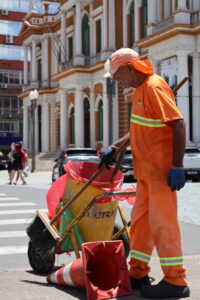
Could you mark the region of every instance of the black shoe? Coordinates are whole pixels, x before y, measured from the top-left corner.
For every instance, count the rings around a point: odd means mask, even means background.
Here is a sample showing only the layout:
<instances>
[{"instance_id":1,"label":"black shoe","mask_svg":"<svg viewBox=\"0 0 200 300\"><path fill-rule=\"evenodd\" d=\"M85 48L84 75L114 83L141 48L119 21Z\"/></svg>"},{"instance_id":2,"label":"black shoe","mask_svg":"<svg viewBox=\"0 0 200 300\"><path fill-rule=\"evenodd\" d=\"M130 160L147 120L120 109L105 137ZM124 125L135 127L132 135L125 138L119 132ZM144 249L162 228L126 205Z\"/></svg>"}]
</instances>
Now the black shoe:
<instances>
[{"instance_id":1,"label":"black shoe","mask_svg":"<svg viewBox=\"0 0 200 300\"><path fill-rule=\"evenodd\" d=\"M185 298L190 296L190 290L188 286L179 286L171 284L163 280L161 280L158 284L150 286L145 286L140 289L141 295L145 298L159 299L168 298L175 298L173 297L181 298Z\"/></svg>"},{"instance_id":2,"label":"black shoe","mask_svg":"<svg viewBox=\"0 0 200 300\"><path fill-rule=\"evenodd\" d=\"M149 286L151 285L151 281L153 281L152 278L147 275L146 276L140 279L132 278L134 277L129 276L130 278L131 285L133 289L139 289L145 286Z\"/></svg>"}]
</instances>

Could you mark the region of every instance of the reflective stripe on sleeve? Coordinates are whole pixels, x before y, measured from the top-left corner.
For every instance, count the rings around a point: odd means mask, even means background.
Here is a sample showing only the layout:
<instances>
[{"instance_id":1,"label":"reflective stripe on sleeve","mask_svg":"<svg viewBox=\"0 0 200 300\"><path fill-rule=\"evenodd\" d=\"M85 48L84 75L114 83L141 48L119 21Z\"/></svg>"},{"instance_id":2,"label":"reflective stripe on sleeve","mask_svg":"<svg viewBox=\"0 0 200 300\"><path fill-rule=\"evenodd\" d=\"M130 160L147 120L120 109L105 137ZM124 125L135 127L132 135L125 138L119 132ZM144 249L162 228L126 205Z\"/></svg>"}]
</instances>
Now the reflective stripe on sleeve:
<instances>
[{"instance_id":1,"label":"reflective stripe on sleeve","mask_svg":"<svg viewBox=\"0 0 200 300\"><path fill-rule=\"evenodd\" d=\"M165 124L159 119L152 119L146 118L133 114L131 114L131 118L130 121L137 124L149 127L164 127L167 125Z\"/></svg>"},{"instance_id":2,"label":"reflective stripe on sleeve","mask_svg":"<svg viewBox=\"0 0 200 300\"><path fill-rule=\"evenodd\" d=\"M163 258L160 258L160 264L163 266L172 266L179 265L183 264L183 257L167 257Z\"/></svg>"},{"instance_id":3,"label":"reflective stripe on sleeve","mask_svg":"<svg viewBox=\"0 0 200 300\"><path fill-rule=\"evenodd\" d=\"M148 263L150 261L151 257L150 255L134 250L131 250L130 252L130 256L131 258L135 258L135 259L143 261Z\"/></svg>"}]
</instances>

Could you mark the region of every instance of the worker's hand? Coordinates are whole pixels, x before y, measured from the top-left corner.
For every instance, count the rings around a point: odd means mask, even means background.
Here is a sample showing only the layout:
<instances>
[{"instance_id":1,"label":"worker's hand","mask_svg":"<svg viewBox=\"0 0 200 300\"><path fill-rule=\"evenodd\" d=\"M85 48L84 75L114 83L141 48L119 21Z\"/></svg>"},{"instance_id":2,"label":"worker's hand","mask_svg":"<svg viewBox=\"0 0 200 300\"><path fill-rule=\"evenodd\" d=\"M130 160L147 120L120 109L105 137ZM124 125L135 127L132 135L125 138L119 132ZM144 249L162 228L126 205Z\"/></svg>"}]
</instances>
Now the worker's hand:
<instances>
[{"instance_id":1,"label":"worker's hand","mask_svg":"<svg viewBox=\"0 0 200 300\"><path fill-rule=\"evenodd\" d=\"M184 187L185 183L185 174L183 169L171 169L168 175L168 186L170 186L171 190L172 191L179 190Z\"/></svg>"},{"instance_id":2,"label":"worker's hand","mask_svg":"<svg viewBox=\"0 0 200 300\"><path fill-rule=\"evenodd\" d=\"M103 155L100 163L99 164L98 168L101 168L104 164L106 168L109 169L109 166L112 161L114 153L116 152L117 148L118 147L114 147L110 146L112 147L108 147L105 151Z\"/></svg>"}]
</instances>

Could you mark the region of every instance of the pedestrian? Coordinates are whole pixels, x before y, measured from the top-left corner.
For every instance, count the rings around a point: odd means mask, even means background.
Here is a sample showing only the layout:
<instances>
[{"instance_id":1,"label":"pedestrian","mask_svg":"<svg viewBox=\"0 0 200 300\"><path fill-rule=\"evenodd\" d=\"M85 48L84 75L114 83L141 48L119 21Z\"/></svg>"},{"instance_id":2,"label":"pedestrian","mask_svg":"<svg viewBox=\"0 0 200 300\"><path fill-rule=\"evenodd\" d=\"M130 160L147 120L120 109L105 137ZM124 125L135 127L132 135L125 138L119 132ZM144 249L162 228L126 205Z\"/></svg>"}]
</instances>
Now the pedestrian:
<instances>
[{"instance_id":1,"label":"pedestrian","mask_svg":"<svg viewBox=\"0 0 200 300\"><path fill-rule=\"evenodd\" d=\"M25 158L24 164L23 175L26 177L28 177L29 168L28 165L28 155L26 149L23 147L23 143L21 142L18 143L21 145L23 152L24 150ZM15 182L12 183L16 185L17 185L18 179L19 181L20 174L20 170L18 170L17 173Z\"/></svg>"},{"instance_id":2,"label":"pedestrian","mask_svg":"<svg viewBox=\"0 0 200 300\"><path fill-rule=\"evenodd\" d=\"M128 48L122 48L113 53L110 58L110 63L109 72L105 73L105 77L111 76L126 88L134 87L132 99L132 110L130 124L130 132L125 136L112 144L105 152L99 166L110 164L111 157L116 150L126 139L130 139L131 148L134 164L134 176L137 180L136 202L131 214L130 239L130 278L133 289L140 289L142 297L157 299L179 297L189 297L190 291L186 281L186 271L183 265L183 261L180 232L177 216L177 199L176 190L180 190L185 185L185 179L183 167L183 160L185 145L185 124L182 115L176 105L174 98L173 92L164 79L155 74L152 66L149 60L141 60L137 52ZM164 277L158 284L151 285L151 281L149 276L150 268L149 263L154 246L156 247Z\"/></svg>"},{"instance_id":3,"label":"pedestrian","mask_svg":"<svg viewBox=\"0 0 200 300\"><path fill-rule=\"evenodd\" d=\"M12 181L16 172L19 172L19 175L22 181L22 184L26 184L26 182L23 174L23 170L25 166L25 154L23 150L22 149L22 145L20 144L15 144L15 149L13 155L13 163L12 167L11 176L9 184L12 184Z\"/></svg>"},{"instance_id":4,"label":"pedestrian","mask_svg":"<svg viewBox=\"0 0 200 300\"><path fill-rule=\"evenodd\" d=\"M7 167L9 179L9 184L11 180L11 175L13 163L14 157L13 159L13 155L15 148L15 142L13 142L12 144L11 142L10 148L11 146L11 151L8 153L7 158Z\"/></svg>"}]
</instances>

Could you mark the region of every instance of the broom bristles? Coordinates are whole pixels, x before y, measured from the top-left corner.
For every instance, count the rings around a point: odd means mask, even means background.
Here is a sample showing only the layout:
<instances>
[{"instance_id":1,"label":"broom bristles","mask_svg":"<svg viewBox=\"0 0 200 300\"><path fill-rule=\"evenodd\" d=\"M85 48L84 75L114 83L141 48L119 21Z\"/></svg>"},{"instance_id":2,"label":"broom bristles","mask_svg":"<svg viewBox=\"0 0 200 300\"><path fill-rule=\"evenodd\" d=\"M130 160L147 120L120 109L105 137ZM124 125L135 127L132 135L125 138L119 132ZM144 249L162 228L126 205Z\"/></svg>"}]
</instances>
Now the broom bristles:
<instances>
[{"instance_id":1,"label":"broom bristles","mask_svg":"<svg viewBox=\"0 0 200 300\"><path fill-rule=\"evenodd\" d=\"M33 221L26 230L27 234L29 237L35 250L39 255L44 256L49 254L52 252L56 242L59 237L60 239L60 233L51 225L47 215L41 211L39 209L35 218Z\"/></svg>"},{"instance_id":2,"label":"broom bristles","mask_svg":"<svg viewBox=\"0 0 200 300\"><path fill-rule=\"evenodd\" d=\"M38 215L37 214L34 220L33 220L31 224L27 227L26 232L30 239L30 240L34 239L34 237L42 233L45 229L46 228L44 224Z\"/></svg>"}]
</instances>

